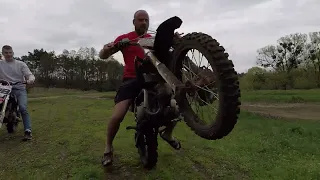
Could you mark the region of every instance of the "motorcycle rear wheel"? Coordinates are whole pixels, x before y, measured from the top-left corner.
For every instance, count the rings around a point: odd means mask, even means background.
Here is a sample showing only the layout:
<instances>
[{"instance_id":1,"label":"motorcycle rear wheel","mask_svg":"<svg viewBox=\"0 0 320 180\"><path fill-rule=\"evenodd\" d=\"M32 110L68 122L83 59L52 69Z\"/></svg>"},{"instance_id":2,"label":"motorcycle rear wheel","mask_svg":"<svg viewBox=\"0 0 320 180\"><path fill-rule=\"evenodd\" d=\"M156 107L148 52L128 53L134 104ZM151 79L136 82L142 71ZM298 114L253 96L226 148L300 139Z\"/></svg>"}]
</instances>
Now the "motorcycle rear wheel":
<instances>
[{"instance_id":1,"label":"motorcycle rear wheel","mask_svg":"<svg viewBox=\"0 0 320 180\"><path fill-rule=\"evenodd\" d=\"M136 147L137 147L140 158L140 160L144 168L149 170L156 166L158 158L158 154L157 149L158 145L157 138L157 133L150 133L145 134L140 132L136 132L135 136L136 142Z\"/></svg>"},{"instance_id":2,"label":"motorcycle rear wheel","mask_svg":"<svg viewBox=\"0 0 320 180\"><path fill-rule=\"evenodd\" d=\"M6 125L7 129L7 132L10 134L15 133L17 129L18 123L15 123L11 122Z\"/></svg>"}]
</instances>

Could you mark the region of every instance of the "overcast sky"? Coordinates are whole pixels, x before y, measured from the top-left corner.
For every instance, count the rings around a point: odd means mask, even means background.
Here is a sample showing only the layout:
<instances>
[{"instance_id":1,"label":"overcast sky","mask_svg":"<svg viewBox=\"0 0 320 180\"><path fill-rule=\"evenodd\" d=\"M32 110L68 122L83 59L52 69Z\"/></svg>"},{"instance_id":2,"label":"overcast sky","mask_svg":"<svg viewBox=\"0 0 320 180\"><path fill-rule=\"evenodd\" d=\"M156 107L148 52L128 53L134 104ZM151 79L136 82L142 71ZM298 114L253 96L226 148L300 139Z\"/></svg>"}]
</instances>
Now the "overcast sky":
<instances>
[{"instance_id":1,"label":"overcast sky","mask_svg":"<svg viewBox=\"0 0 320 180\"><path fill-rule=\"evenodd\" d=\"M81 0L0 0L0 45L7 44L12 45L17 56L23 55L36 48L43 48L47 50L54 50L59 53L64 49L77 49L82 46L94 47L100 50L103 45L113 40L119 35L133 30L132 20L134 12L139 9L144 9L149 12L151 29L155 30L158 24L172 16L179 16L184 22L178 31L186 33L194 31L204 32L216 38L225 48L234 62L237 71L242 72L255 65L256 50L266 45L275 43L278 38L284 35L297 32L307 33L311 31L320 31L320 0L197 0L165 0L161 1L155 0ZM121 53L115 55L119 61L123 62Z\"/></svg>"}]
</instances>

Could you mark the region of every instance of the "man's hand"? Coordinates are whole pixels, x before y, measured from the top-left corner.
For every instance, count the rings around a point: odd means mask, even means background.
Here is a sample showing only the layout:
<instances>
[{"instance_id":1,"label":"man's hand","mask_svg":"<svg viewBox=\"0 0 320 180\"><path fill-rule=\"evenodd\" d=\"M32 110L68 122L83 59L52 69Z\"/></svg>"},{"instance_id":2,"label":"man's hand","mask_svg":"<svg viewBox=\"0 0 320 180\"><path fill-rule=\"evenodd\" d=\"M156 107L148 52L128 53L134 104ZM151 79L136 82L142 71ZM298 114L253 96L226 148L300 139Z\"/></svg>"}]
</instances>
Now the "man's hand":
<instances>
[{"instance_id":1,"label":"man's hand","mask_svg":"<svg viewBox=\"0 0 320 180\"><path fill-rule=\"evenodd\" d=\"M33 79L29 79L31 80L27 80L27 84L30 85L31 85L36 81Z\"/></svg>"},{"instance_id":2,"label":"man's hand","mask_svg":"<svg viewBox=\"0 0 320 180\"><path fill-rule=\"evenodd\" d=\"M99 56L101 59L106 59L115 52L113 52L111 51L115 44L112 42L109 43L103 46L102 50L100 51Z\"/></svg>"},{"instance_id":3,"label":"man's hand","mask_svg":"<svg viewBox=\"0 0 320 180\"><path fill-rule=\"evenodd\" d=\"M184 33L181 33L181 34L178 32L177 31L174 35L176 36L174 37L181 38Z\"/></svg>"},{"instance_id":4,"label":"man's hand","mask_svg":"<svg viewBox=\"0 0 320 180\"><path fill-rule=\"evenodd\" d=\"M103 46L103 50L106 50L111 48L115 45L114 44L112 41L111 43L109 43Z\"/></svg>"},{"instance_id":5,"label":"man's hand","mask_svg":"<svg viewBox=\"0 0 320 180\"><path fill-rule=\"evenodd\" d=\"M178 39L182 38L181 34L182 35L185 33L181 33L175 32L174 35L173 41L174 39L173 44L175 47L177 40L178 42Z\"/></svg>"}]
</instances>

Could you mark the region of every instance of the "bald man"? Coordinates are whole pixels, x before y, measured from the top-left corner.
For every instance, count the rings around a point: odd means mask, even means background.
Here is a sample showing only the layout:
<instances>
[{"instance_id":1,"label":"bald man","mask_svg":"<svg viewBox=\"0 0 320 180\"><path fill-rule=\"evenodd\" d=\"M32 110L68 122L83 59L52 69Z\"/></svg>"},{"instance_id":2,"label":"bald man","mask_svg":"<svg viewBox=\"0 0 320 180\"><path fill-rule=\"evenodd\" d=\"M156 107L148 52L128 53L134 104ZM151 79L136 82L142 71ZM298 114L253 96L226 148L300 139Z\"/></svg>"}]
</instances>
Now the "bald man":
<instances>
[{"instance_id":1,"label":"bald man","mask_svg":"<svg viewBox=\"0 0 320 180\"><path fill-rule=\"evenodd\" d=\"M136 78L134 60L136 56L144 59L144 53L142 49L138 47L134 46L130 46L123 49L118 49L113 45L125 38L127 38L130 40L136 39L140 37L151 37L151 35L147 33L149 26L149 17L148 13L144 10L139 10L134 13L133 24L136 30L125 34L121 35L114 40L116 41L106 44L100 52L99 55L101 59L106 59L116 52L120 51L122 52L125 64L123 78L123 82L121 86L120 86L114 99L115 105L111 118L108 124L107 133L107 137L105 151L103 156L102 163L104 166L111 165L113 161L113 148L112 144L115 136L119 129L121 122L125 116L128 110L131 103L132 99L136 97L141 90L141 85L137 82ZM160 134L161 137L171 145L174 149L179 150L181 146L180 142L172 136L172 132L176 124L177 123L172 123L162 132Z\"/></svg>"}]
</instances>

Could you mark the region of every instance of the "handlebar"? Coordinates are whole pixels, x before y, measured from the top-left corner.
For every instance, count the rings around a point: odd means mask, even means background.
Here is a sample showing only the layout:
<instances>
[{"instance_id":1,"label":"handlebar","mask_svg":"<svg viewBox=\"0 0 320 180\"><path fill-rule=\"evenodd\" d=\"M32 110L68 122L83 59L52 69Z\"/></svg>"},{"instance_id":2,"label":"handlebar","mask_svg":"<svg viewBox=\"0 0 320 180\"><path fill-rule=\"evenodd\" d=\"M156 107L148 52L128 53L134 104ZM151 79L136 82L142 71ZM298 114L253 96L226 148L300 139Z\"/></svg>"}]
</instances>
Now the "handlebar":
<instances>
[{"instance_id":1,"label":"handlebar","mask_svg":"<svg viewBox=\"0 0 320 180\"><path fill-rule=\"evenodd\" d=\"M127 38L125 38L115 44L114 47L114 48L121 49L126 48L124 47L135 45L135 46L140 44L136 43L138 42L133 42L133 41Z\"/></svg>"}]
</instances>

